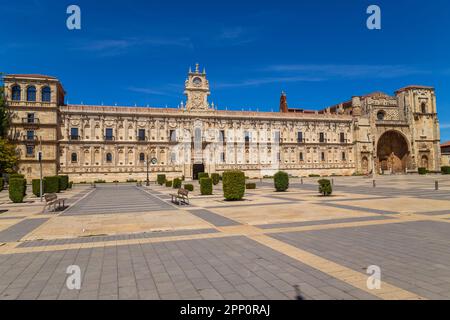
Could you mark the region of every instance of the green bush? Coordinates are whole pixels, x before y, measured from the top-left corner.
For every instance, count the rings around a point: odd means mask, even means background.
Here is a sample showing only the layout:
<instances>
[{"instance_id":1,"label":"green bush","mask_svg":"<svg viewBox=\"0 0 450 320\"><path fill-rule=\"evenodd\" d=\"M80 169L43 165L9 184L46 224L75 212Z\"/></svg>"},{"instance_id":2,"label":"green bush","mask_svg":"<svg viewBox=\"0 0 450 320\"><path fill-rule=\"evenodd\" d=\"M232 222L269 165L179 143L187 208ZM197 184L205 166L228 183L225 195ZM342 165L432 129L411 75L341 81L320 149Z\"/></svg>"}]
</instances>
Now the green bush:
<instances>
[{"instance_id":1,"label":"green bush","mask_svg":"<svg viewBox=\"0 0 450 320\"><path fill-rule=\"evenodd\" d=\"M429 171L425 168L422 167L418 168L418 173L421 175L426 175L428 172Z\"/></svg>"},{"instance_id":2,"label":"green bush","mask_svg":"<svg viewBox=\"0 0 450 320\"><path fill-rule=\"evenodd\" d=\"M289 177L287 173L282 171L278 171L274 176L274 185L277 192L283 192L289 189Z\"/></svg>"},{"instance_id":3,"label":"green bush","mask_svg":"<svg viewBox=\"0 0 450 320\"><path fill-rule=\"evenodd\" d=\"M73 188L73 182L71 181L70 180L68 188L71 189Z\"/></svg>"},{"instance_id":4,"label":"green bush","mask_svg":"<svg viewBox=\"0 0 450 320\"><path fill-rule=\"evenodd\" d=\"M0 193L4 188L4 179L2 178L0 178Z\"/></svg>"},{"instance_id":5,"label":"green bush","mask_svg":"<svg viewBox=\"0 0 450 320\"><path fill-rule=\"evenodd\" d=\"M59 180L59 188L62 192L63 191L67 190L69 182L69 177L66 175L60 175L62 176L58 176Z\"/></svg>"},{"instance_id":6,"label":"green bush","mask_svg":"<svg viewBox=\"0 0 450 320\"><path fill-rule=\"evenodd\" d=\"M450 174L450 166L443 166L441 169L442 174Z\"/></svg>"},{"instance_id":7,"label":"green bush","mask_svg":"<svg viewBox=\"0 0 450 320\"><path fill-rule=\"evenodd\" d=\"M182 175L181 180L184 181L185 181L185 177L186 176Z\"/></svg>"},{"instance_id":8,"label":"green bush","mask_svg":"<svg viewBox=\"0 0 450 320\"><path fill-rule=\"evenodd\" d=\"M310 174L309 177L314 177L312 178L316 177L320 177L320 175L316 174Z\"/></svg>"},{"instance_id":9,"label":"green bush","mask_svg":"<svg viewBox=\"0 0 450 320\"><path fill-rule=\"evenodd\" d=\"M247 183L246 185L246 189L250 190L251 189L256 189L256 183Z\"/></svg>"},{"instance_id":10,"label":"green bush","mask_svg":"<svg viewBox=\"0 0 450 320\"><path fill-rule=\"evenodd\" d=\"M223 190L225 199L229 201L235 201L240 200L244 197L245 191L245 176L242 171L234 170L229 171L225 171L222 176L223 186Z\"/></svg>"},{"instance_id":11,"label":"green bush","mask_svg":"<svg viewBox=\"0 0 450 320\"><path fill-rule=\"evenodd\" d=\"M53 176L51 177L45 177L44 180L44 193L48 194L49 193L58 193L60 192L59 185L59 177L57 176Z\"/></svg>"},{"instance_id":12,"label":"green bush","mask_svg":"<svg viewBox=\"0 0 450 320\"><path fill-rule=\"evenodd\" d=\"M213 191L213 183L211 178L204 177L200 179L200 187L201 195L212 195Z\"/></svg>"},{"instance_id":13,"label":"green bush","mask_svg":"<svg viewBox=\"0 0 450 320\"><path fill-rule=\"evenodd\" d=\"M10 174L9 177L9 179L25 179L25 176L23 174L19 174L15 173L14 174Z\"/></svg>"},{"instance_id":14,"label":"green bush","mask_svg":"<svg viewBox=\"0 0 450 320\"><path fill-rule=\"evenodd\" d=\"M32 190L33 194L37 197L40 197L40 179L33 179L32 182ZM45 180L43 180L43 190L45 190Z\"/></svg>"},{"instance_id":15,"label":"green bush","mask_svg":"<svg viewBox=\"0 0 450 320\"><path fill-rule=\"evenodd\" d=\"M164 185L164 184L166 181L166 175L164 174L158 174L157 177L157 182L160 186Z\"/></svg>"},{"instance_id":16,"label":"green bush","mask_svg":"<svg viewBox=\"0 0 450 320\"><path fill-rule=\"evenodd\" d=\"M165 183L166 187L172 187L173 183L172 181L166 180Z\"/></svg>"},{"instance_id":17,"label":"green bush","mask_svg":"<svg viewBox=\"0 0 450 320\"><path fill-rule=\"evenodd\" d=\"M319 193L320 193L324 196L328 196L332 194L332 188L331 181L327 179L322 179L318 181L319 185Z\"/></svg>"},{"instance_id":18,"label":"green bush","mask_svg":"<svg viewBox=\"0 0 450 320\"><path fill-rule=\"evenodd\" d=\"M173 188L176 189L180 189L182 185L182 180L178 178L175 178L173 181Z\"/></svg>"},{"instance_id":19,"label":"green bush","mask_svg":"<svg viewBox=\"0 0 450 320\"><path fill-rule=\"evenodd\" d=\"M184 190L185 189L191 192L194 190L194 186L191 184L185 184L184 186Z\"/></svg>"},{"instance_id":20,"label":"green bush","mask_svg":"<svg viewBox=\"0 0 450 320\"><path fill-rule=\"evenodd\" d=\"M9 180L9 197L12 202L17 203L22 203L24 198L25 190L24 191L25 188L24 179L18 178L14 178Z\"/></svg>"},{"instance_id":21,"label":"green bush","mask_svg":"<svg viewBox=\"0 0 450 320\"><path fill-rule=\"evenodd\" d=\"M213 184L215 185L219 184L220 180L220 175L217 173L212 173L211 176Z\"/></svg>"},{"instance_id":22,"label":"green bush","mask_svg":"<svg viewBox=\"0 0 450 320\"><path fill-rule=\"evenodd\" d=\"M105 180L99 179L100 180L95 180L94 183L99 184L104 184L107 182Z\"/></svg>"},{"instance_id":23,"label":"green bush","mask_svg":"<svg viewBox=\"0 0 450 320\"><path fill-rule=\"evenodd\" d=\"M202 178L209 178L209 174L205 172L200 172L202 173L198 173L198 178L199 182Z\"/></svg>"}]
</instances>

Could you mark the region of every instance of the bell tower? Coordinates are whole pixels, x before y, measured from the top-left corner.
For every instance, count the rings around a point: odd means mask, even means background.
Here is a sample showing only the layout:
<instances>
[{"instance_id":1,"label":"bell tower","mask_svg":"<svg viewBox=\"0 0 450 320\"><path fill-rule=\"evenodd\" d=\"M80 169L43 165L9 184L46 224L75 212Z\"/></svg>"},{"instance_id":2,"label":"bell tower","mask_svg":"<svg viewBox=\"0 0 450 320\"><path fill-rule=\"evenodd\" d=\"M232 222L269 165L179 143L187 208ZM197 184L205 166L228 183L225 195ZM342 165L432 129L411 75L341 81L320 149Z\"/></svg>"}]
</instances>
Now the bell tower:
<instances>
[{"instance_id":1,"label":"bell tower","mask_svg":"<svg viewBox=\"0 0 450 320\"><path fill-rule=\"evenodd\" d=\"M206 72L204 68L202 73L199 69L199 64L196 64L196 67L194 73L190 67L188 78L185 83L185 89L184 93L187 97L186 108L187 111L207 111L212 110L208 102L208 97L210 94L209 83L206 77Z\"/></svg>"}]
</instances>

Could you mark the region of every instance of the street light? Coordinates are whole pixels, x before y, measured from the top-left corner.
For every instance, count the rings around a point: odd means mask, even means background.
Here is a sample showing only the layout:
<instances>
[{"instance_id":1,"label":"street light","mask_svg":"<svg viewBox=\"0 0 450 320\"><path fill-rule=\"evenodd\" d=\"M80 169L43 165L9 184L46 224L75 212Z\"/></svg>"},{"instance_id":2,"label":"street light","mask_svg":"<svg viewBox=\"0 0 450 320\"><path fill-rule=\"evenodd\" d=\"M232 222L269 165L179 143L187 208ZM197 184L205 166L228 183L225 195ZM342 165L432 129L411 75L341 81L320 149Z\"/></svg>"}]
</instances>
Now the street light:
<instances>
[{"instance_id":1,"label":"street light","mask_svg":"<svg viewBox=\"0 0 450 320\"><path fill-rule=\"evenodd\" d=\"M42 203L43 199L43 177L42 162L43 158L42 147L42 138L40 135L39 140L39 149L38 154L37 154L40 167L40 200Z\"/></svg>"},{"instance_id":2,"label":"street light","mask_svg":"<svg viewBox=\"0 0 450 320\"><path fill-rule=\"evenodd\" d=\"M369 132L368 135L368 141L371 142L372 142L372 171L373 185L375 188L376 184L376 172L375 163L376 159L375 146L375 136L372 137L372 140Z\"/></svg>"},{"instance_id":3,"label":"street light","mask_svg":"<svg viewBox=\"0 0 450 320\"><path fill-rule=\"evenodd\" d=\"M146 185L147 187L150 186L149 173L149 167L150 163L149 159L149 155L147 153L146 158L146 166L147 174Z\"/></svg>"}]
</instances>

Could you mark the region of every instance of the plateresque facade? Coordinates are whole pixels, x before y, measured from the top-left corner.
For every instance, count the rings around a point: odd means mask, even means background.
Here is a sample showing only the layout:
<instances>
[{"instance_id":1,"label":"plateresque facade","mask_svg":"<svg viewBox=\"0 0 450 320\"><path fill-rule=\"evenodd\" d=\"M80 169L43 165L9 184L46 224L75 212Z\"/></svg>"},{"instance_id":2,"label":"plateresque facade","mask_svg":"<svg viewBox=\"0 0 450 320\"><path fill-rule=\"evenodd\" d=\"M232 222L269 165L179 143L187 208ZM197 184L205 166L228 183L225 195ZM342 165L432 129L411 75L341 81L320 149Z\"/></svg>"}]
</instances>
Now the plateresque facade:
<instances>
[{"instance_id":1,"label":"plateresque facade","mask_svg":"<svg viewBox=\"0 0 450 320\"><path fill-rule=\"evenodd\" d=\"M250 178L271 175L281 169L294 176L323 175L346 175L368 173L375 169L377 173L403 173L416 172L420 166L432 171L440 171L440 139L435 92L432 87L410 86L400 89L392 96L379 92L363 96L355 96L350 100L319 111L312 111L288 108L285 93L281 95L279 112L249 112L218 110L208 102L209 84L205 72L200 72L197 64L195 71L190 70L185 85L186 103L176 108L163 108L72 105L65 103L65 92L59 80L53 77L38 75L8 75L3 78L8 105L12 113L11 139L15 141L20 155L19 172L25 174L28 179L39 178L38 150L43 152L43 175L68 174L74 182L145 180L148 170L151 180L155 180L158 173L164 173L170 178L180 177L195 178L199 172L222 172L229 169L242 169Z\"/></svg>"}]
</instances>

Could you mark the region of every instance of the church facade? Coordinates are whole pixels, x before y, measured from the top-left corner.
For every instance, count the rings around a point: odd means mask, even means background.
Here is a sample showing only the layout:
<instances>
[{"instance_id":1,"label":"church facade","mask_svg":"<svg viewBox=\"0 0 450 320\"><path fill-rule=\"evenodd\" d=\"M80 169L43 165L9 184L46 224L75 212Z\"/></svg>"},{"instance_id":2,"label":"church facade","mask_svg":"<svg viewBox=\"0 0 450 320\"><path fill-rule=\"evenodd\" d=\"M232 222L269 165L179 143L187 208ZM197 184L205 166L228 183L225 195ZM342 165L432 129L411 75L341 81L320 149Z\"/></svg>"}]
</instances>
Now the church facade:
<instances>
[{"instance_id":1,"label":"church facade","mask_svg":"<svg viewBox=\"0 0 450 320\"><path fill-rule=\"evenodd\" d=\"M424 86L410 86L397 90L393 96L379 92L362 96L355 96L347 101L316 111L288 108L286 94L281 95L279 112L265 112L217 110L208 100L210 89L206 74L197 67L189 71L185 86L186 101L177 108L165 108L71 105L65 103L65 92L60 81L54 77L39 75L4 75L4 83L8 106L12 115L10 137L16 144L20 156L19 171L31 179L39 177L38 152L42 152L43 175L68 174L73 182L114 181L145 181L148 175L153 182L157 174L164 173L168 178L183 177L189 180L195 178L199 172L219 173L231 169L242 169L250 179L270 176L280 169L294 176L368 174L374 170L381 174L400 174L417 172L420 166L432 171L440 171L440 137L434 88Z\"/></svg>"}]
</instances>

